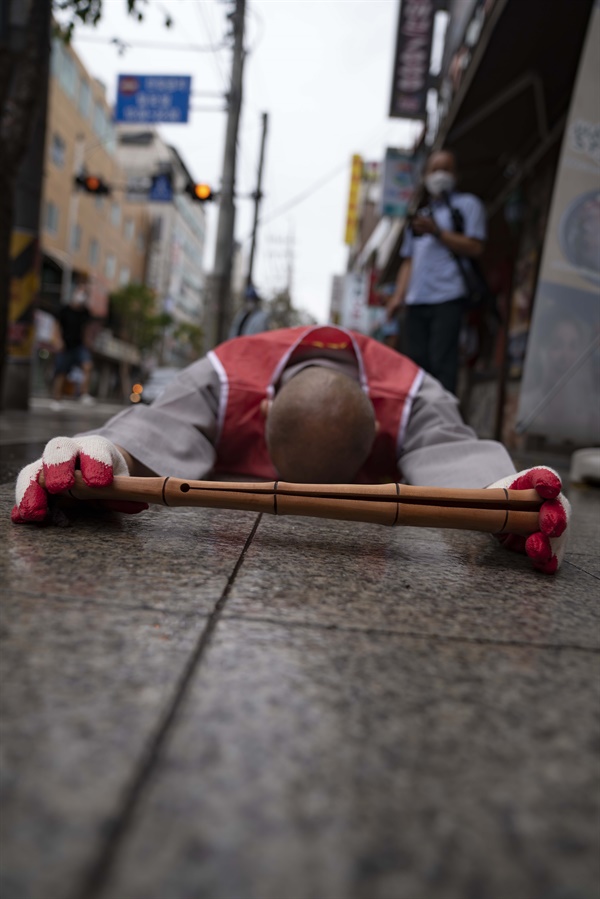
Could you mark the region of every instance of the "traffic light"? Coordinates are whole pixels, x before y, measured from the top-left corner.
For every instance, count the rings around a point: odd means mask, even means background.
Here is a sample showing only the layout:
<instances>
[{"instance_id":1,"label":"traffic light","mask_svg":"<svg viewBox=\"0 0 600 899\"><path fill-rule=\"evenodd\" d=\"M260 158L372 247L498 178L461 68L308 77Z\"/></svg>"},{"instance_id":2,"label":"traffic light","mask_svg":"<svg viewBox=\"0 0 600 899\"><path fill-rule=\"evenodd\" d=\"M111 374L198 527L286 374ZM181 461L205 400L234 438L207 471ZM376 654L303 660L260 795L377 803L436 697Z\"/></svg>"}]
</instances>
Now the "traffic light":
<instances>
[{"instance_id":1,"label":"traffic light","mask_svg":"<svg viewBox=\"0 0 600 899\"><path fill-rule=\"evenodd\" d=\"M88 193L98 195L107 195L111 193L111 188L103 179L97 176L81 174L75 177L75 185Z\"/></svg>"},{"instance_id":2,"label":"traffic light","mask_svg":"<svg viewBox=\"0 0 600 899\"><path fill-rule=\"evenodd\" d=\"M202 183L195 183L191 182L186 186L186 191L194 201L203 203L206 202L213 202L215 199L215 195L212 189L208 184Z\"/></svg>"}]
</instances>

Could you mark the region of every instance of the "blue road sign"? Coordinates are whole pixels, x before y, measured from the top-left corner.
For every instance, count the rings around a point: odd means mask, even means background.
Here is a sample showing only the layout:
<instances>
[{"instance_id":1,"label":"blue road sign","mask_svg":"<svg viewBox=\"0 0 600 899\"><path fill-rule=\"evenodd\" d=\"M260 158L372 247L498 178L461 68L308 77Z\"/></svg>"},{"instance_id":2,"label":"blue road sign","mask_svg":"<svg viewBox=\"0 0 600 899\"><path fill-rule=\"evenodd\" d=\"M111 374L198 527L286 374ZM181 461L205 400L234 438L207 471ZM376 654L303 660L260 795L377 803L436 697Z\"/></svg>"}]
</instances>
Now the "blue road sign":
<instances>
[{"instance_id":1,"label":"blue road sign","mask_svg":"<svg viewBox=\"0 0 600 899\"><path fill-rule=\"evenodd\" d=\"M173 198L172 178L170 174L166 173L162 173L152 177L152 183L148 195L148 200L154 202L172 202Z\"/></svg>"},{"instance_id":2,"label":"blue road sign","mask_svg":"<svg viewBox=\"0 0 600 899\"><path fill-rule=\"evenodd\" d=\"M175 124L188 122L191 76L155 75L118 75L117 103L115 110L115 121L133 124L166 123Z\"/></svg>"}]
</instances>

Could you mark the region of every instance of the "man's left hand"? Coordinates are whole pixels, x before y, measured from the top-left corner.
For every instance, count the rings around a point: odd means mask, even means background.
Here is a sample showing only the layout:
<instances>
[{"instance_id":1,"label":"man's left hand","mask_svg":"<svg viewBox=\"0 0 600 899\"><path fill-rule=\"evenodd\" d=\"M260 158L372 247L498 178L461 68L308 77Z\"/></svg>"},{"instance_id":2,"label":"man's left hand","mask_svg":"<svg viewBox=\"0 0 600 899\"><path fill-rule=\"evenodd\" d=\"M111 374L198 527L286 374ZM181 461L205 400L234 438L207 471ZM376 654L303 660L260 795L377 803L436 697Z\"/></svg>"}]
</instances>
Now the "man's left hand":
<instances>
[{"instance_id":1,"label":"man's left hand","mask_svg":"<svg viewBox=\"0 0 600 899\"><path fill-rule=\"evenodd\" d=\"M544 500L539 512L539 531L526 537L514 534L504 534L498 537L503 546L508 549L527 554L536 569L549 574L554 574L562 562L566 547L571 509L570 503L562 493L561 479L555 470L545 467L538 467L519 472L489 485L490 488L527 489L535 489Z\"/></svg>"}]
</instances>

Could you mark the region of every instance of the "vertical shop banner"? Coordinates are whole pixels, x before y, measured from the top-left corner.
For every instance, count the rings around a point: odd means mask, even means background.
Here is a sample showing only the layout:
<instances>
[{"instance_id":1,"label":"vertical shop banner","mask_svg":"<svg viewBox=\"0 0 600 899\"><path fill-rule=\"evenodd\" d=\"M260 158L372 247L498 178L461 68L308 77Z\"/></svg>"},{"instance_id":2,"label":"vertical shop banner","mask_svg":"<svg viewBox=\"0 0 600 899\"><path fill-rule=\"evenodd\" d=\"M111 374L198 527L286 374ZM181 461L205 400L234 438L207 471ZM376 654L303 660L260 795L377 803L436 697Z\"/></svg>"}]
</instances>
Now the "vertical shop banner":
<instances>
[{"instance_id":1,"label":"vertical shop banner","mask_svg":"<svg viewBox=\"0 0 600 899\"><path fill-rule=\"evenodd\" d=\"M426 108L434 19L437 6L436 0L401 0L392 77L392 86L389 117L426 120Z\"/></svg>"},{"instance_id":2,"label":"vertical shop banner","mask_svg":"<svg viewBox=\"0 0 600 899\"><path fill-rule=\"evenodd\" d=\"M334 275L332 278L329 316L329 320L332 324L341 325L341 316L343 304L343 300L345 275Z\"/></svg>"},{"instance_id":3,"label":"vertical shop banner","mask_svg":"<svg viewBox=\"0 0 600 899\"><path fill-rule=\"evenodd\" d=\"M351 174L346 222L345 239L345 244L352 246L356 238L358 227L358 206L363 167L363 162L362 157L355 154L352 158Z\"/></svg>"},{"instance_id":4,"label":"vertical shop banner","mask_svg":"<svg viewBox=\"0 0 600 899\"><path fill-rule=\"evenodd\" d=\"M413 157L406 152L392 148L388 148L385 155L381 198L382 205L381 212L382 216L393 217L405 217L414 192L415 182L415 173Z\"/></svg>"},{"instance_id":5,"label":"vertical shop banner","mask_svg":"<svg viewBox=\"0 0 600 899\"><path fill-rule=\"evenodd\" d=\"M39 246L37 234L25 228L14 228L11 235L10 254L11 275L8 320L7 354L12 360L29 361L32 352L34 339L34 312L39 290Z\"/></svg>"},{"instance_id":6,"label":"vertical shop banner","mask_svg":"<svg viewBox=\"0 0 600 899\"><path fill-rule=\"evenodd\" d=\"M340 320L340 326L365 334L369 333L370 319L368 301L369 280L367 273L362 272L358 273L351 272L345 275Z\"/></svg>"},{"instance_id":7,"label":"vertical shop banner","mask_svg":"<svg viewBox=\"0 0 600 899\"><path fill-rule=\"evenodd\" d=\"M600 43L600 1L595 0L573 93L558 166L535 297L534 311L527 349L519 406L517 430L555 440L590 445L600 442L600 126L598 104L598 47Z\"/></svg>"}]
</instances>

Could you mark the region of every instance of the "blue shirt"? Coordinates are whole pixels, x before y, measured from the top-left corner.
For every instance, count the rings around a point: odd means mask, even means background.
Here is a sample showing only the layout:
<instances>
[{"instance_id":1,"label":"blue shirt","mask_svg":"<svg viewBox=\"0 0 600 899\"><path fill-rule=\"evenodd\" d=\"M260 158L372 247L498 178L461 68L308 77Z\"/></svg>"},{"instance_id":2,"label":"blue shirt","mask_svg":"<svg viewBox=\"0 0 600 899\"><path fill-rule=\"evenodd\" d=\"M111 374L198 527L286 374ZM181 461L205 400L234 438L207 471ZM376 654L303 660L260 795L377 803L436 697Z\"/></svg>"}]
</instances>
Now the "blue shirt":
<instances>
[{"instance_id":1,"label":"blue shirt","mask_svg":"<svg viewBox=\"0 0 600 899\"><path fill-rule=\"evenodd\" d=\"M411 230L407 226L400 252L401 258L412 258L411 277L406 297L406 304L437 304L460 298L465 295L465 285L456 261L449 250L433 235L427 234L415 238ZM482 202L475 195L463 193L451 193L450 204L462 213L464 221L464 234L469 237L484 241L487 235L485 212ZM449 208L443 201L431 199L429 205L432 216L441 230L456 231Z\"/></svg>"}]
</instances>

